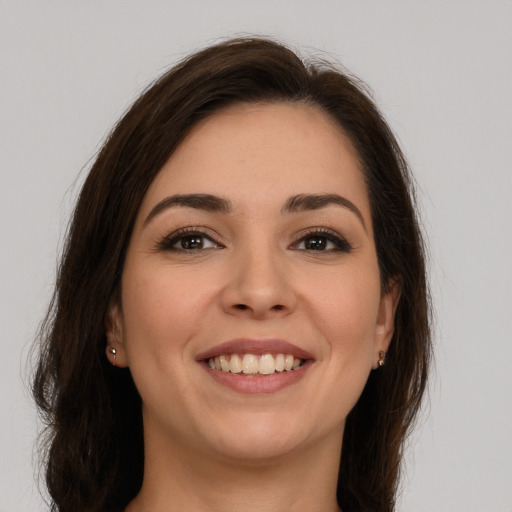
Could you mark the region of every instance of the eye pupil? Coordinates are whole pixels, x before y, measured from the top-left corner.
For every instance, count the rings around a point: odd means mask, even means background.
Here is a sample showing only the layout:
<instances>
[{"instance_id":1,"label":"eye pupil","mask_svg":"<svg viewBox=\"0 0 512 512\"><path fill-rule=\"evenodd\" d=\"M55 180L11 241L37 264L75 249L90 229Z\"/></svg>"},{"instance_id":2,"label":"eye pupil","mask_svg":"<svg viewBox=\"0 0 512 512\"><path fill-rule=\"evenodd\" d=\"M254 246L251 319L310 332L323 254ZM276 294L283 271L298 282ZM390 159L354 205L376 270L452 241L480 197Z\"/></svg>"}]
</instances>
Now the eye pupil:
<instances>
[{"instance_id":1,"label":"eye pupil","mask_svg":"<svg viewBox=\"0 0 512 512\"><path fill-rule=\"evenodd\" d=\"M307 250L322 250L326 248L326 244L327 242L325 238L323 237L310 237L305 240L305 246Z\"/></svg>"},{"instance_id":2,"label":"eye pupil","mask_svg":"<svg viewBox=\"0 0 512 512\"><path fill-rule=\"evenodd\" d=\"M181 240L181 245L183 249L201 249L203 246L203 239L202 237L197 235L193 235L193 236L186 237Z\"/></svg>"}]
</instances>

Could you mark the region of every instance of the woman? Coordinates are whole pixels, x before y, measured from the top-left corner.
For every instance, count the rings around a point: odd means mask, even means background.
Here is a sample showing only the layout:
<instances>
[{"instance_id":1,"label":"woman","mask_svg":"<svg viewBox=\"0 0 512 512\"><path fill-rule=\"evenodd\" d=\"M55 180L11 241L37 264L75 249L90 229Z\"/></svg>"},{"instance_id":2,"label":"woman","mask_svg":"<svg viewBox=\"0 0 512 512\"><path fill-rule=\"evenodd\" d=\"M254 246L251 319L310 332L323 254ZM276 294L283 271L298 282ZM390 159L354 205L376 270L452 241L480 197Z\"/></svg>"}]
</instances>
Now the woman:
<instances>
[{"instance_id":1,"label":"woman","mask_svg":"<svg viewBox=\"0 0 512 512\"><path fill-rule=\"evenodd\" d=\"M50 311L41 333L42 349L33 392L48 424L46 475L54 511L288 510L303 511L393 511L404 440L417 413L426 384L430 350L429 311L423 248L414 208L411 179L397 142L370 99L353 79L323 63L305 65L292 51L267 39L242 39L225 42L192 55L155 82L126 113L106 141L83 187L73 217Z\"/></svg>"}]
</instances>

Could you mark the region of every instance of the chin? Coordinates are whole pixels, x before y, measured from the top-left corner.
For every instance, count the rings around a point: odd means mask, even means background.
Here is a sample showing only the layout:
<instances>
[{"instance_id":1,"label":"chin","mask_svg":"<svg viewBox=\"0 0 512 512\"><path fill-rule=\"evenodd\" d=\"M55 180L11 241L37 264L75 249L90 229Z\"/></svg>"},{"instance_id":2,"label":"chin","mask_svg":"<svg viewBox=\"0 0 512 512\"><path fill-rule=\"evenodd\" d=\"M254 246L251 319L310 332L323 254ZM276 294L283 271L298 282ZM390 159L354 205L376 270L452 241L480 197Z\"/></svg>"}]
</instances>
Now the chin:
<instances>
[{"instance_id":1,"label":"chin","mask_svg":"<svg viewBox=\"0 0 512 512\"><path fill-rule=\"evenodd\" d=\"M235 460L242 460L255 463L267 461L288 455L304 447L308 440L307 432L297 419L287 418L281 414L256 412L252 414L245 414L232 421L226 421L224 428L214 429L209 429L210 442L214 450L223 456Z\"/></svg>"}]
</instances>

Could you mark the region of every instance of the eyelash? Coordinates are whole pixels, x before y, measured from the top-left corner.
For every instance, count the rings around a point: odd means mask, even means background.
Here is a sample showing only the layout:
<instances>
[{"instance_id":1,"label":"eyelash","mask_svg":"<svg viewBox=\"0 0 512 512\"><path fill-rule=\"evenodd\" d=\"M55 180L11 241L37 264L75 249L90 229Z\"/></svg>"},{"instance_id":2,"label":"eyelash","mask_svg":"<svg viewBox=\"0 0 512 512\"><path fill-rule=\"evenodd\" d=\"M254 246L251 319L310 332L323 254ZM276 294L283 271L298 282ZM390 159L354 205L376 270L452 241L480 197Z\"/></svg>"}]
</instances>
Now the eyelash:
<instances>
[{"instance_id":1,"label":"eyelash","mask_svg":"<svg viewBox=\"0 0 512 512\"><path fill-rule=\"evenodd\" d=\"M168 251L197 252L214 248L224 248L224 245L216 241L214 237L205 232L205 228L195 227L191 226L189 227L181 228L169 235L163 235L157 244L157 249L161 251ZM310 228L301 234L299 239L289 247L293 250L302 250L297 247L309 239L316 238L326 240L337 247L323 250L307 249L301 249L308 252L323 253L341 252L348 253L352 251L352 247L349 242L334 231L326 228ZM216 247L210 247L195 249L189 249L181 247L173 247L181 241L194 236L203 240L207 239L213 243Z\"/></svg>"},{"instance_id":2,"label":"eyelash","mask_svg":"<svg viewBox=\"0 0 512 512\"><path fill-rule=\"evenodd\" d=\"M322 253L343 252L348 253L352 251L352 247L347 240L331 229L325 228L309 228L305 233L301 233L299 240L292 245L292 249L296 247L301 243L305 242L306 240L316 238L325 239L329 242L331 242L337 247L334 249L321 250L307 249L303 250L310 252ZM299 250L298 248L293 250Z\"/></svg>"},{"instance_id":3,"label":"eyelash","mask_svg":"<svg viewBox=\"0 0 512 512\"><path fill-rule=\"evenodd\" d=\"M196 250L194 249L178 248L174 246L181 240L194 237L203 239L207 239L214 243L219 248L224 248L224 246L218 242L210 235L206 233L204 228L190 226L178 229L169 235L162 236L157 245L157 249L163 251L175 251L192 252Z\"/></svg>"}]
</instances>

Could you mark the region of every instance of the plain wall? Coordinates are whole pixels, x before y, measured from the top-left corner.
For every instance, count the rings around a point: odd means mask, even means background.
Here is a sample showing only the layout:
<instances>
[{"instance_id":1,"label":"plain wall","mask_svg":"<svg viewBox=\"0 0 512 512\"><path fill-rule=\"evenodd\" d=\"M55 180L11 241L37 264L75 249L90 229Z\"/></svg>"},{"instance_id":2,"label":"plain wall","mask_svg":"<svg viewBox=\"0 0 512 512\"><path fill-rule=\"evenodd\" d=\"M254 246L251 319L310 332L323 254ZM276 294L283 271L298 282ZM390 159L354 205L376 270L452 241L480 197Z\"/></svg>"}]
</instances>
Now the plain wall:
<instances>
[{"instance_id":1,"label":"plain wall","mask_svg":"<svg viewBox=\"0 0 512 512\"><path fill-rule=\"evenodd\" d=\"M0 118L1 161L0 218L2 249L0 253L0 311L2 332L0 366L0 512L45 511L34 480L33 444L36 434L36 414L26 391L28 349L51 293L59 245L78 186L74 185L81 168L86 168L109 129L144 86L183 56L222 37L251 33L270 35L317 54L320 49L336 56L345 66L370 84L382 109L401 142L417 177L425 226L431 249L432 292L436 308L436 370L430 392L431 404L410 442L400 512L512 512L512 340L510 314L512 303L511 241L512 197L512 1L468 1L228 0L164 1L0 0L1 113Z\"/></svg>"}]
</instances>

